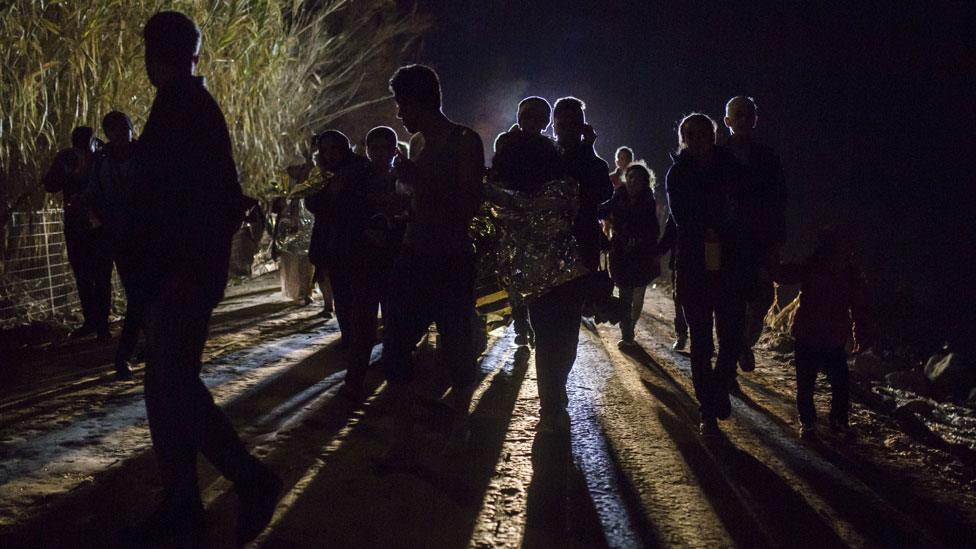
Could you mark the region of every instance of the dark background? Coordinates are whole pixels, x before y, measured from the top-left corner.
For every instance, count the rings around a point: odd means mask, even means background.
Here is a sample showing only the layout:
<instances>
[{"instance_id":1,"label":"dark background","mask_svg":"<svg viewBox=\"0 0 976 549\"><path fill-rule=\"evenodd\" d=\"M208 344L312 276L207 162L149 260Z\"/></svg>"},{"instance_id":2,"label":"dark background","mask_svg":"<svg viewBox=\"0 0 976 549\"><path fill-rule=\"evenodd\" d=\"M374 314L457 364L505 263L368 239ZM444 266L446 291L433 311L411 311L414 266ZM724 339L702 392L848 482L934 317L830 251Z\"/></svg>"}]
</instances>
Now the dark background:
<instances>
[{"instance_id":1,"label":"dark background","mask_svg":"<svg viewBox=\"0 0 976 549\"><path fill-rule=\"evenodd\" d=\"M957 345L972 344L974 250L973 209L973 126L976 55L972 37L976 24L971 3L708 3L497 1L488 2L421 0L420 9L435 19L416 60L433 65L441 74L447 116L478 129L489 152L494 136L513 123L518 99L537 94L552 100L570 94L586 101L588 120L598 132L597 151L611 163L616 146L627 144L664 179L676 141L674 124L685 114L698 109L721 121L725 100L740 93L755 97L760 109L757 139L774 147L781 156L788 177L790 233L786 256L798 257L809 251L816 226L829 222L845 222L873 285L878 318L892 346L906 343L925 353L950 338Z\"/></svg>"}]
</instances>

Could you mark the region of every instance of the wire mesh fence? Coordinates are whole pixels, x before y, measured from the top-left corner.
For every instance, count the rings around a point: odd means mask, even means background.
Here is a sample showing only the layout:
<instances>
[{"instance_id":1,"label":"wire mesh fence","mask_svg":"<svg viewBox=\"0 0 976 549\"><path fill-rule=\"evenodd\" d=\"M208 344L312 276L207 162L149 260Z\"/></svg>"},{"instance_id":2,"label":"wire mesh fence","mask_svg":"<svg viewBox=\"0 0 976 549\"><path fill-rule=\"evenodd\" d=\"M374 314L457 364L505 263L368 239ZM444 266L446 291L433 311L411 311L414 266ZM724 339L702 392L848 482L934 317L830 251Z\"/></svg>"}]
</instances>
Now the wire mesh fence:
<instances>
[{"instance_id":1,"label":"wire mesh fence","mask_svg":"<svg viewBox=\"0 0 976 549\"><path fill-rule=\"evenodd\" d=\"M63 229L63 212L60 208L26 212L12 212L4 231L0 256L0 328L42 320L67 320L77 315L81 307L72 270L68 260ZM116 300L123 296L117 275L113 272L113 292Z\"/></svg>"}]
</instances>

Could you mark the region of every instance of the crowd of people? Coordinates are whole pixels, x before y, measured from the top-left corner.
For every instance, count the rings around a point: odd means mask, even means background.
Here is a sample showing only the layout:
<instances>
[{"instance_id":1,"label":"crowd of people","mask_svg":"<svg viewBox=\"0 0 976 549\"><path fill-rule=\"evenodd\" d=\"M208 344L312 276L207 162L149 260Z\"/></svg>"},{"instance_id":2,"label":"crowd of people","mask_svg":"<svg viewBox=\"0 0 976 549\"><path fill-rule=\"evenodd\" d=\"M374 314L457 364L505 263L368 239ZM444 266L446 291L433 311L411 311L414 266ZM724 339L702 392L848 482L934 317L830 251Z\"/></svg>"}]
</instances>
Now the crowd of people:
<instances>
[{"instance_id":1,"label":"crowd of people","mask_svg":"<svg viewBox=\"0 0 976 549\"><path fill-rule=\"evenodd\" d=\"M382 369L390 387L408 387L417 374L411 357L418 343L436 323L441 361L450 370L451 388L446 398L464 431L477 381L476 255L469 228L485 201L500 209L535 209L564 220L572 259L572 276L551 272L509 292L517 345L533 345L540 402L539 432L566 432L570 423L566 383L576 358L582 316L619 322L621 350L632 350L647 286L661 274L661 256L670 254L677 351L689 341L693 386L701 410L700 433L711 437L731 412L730 393L738 392L737 371L755 369L753 350L772 300L774 280L803 284L795 325L798 408L804 437L816 433L812 390L817 371L825 370L834 390L829 424L836 429L847 429L847 372L844 357L853 314L860 344L865 339L862 285L837 229L823 229L818 248L805 263L781 264L778 253L785 236L785 183L777 155L751 138L758 118L755 101L740 95L726 103L725 125L732 133L727 145L716 145L717 123L701 112L684 117L677 128L678 149L665 179L666 205L655 200L655 174L626 147L618 148L614 172L594 151L595 132L586 120L584 101L566 96L553 103L534 95L517 104L516 124L495 139L491 167L486 169L481 136L442 114L440 78L429 66L410 65L399 68L389 81L400 119L411 138L405 155L393 128L378 126L366 135L365 158L356 152L345 134L331 128L314 136L315 162L288 168L295 186L287 208L307 209L315 219L310 238L296 252L306 253L325 298L324 317L336 316L347 366L342 396L357 401L365 396L365 380L382 310ZM226 122L196 71L201 35L196 23L178 12L159 12L144 29L146 71L158 94L137 142L129 117L119 111L106 114L102 127L109 141L100 148L91 128L76 128L70 149L60 152L43 182L48 192L63 192L65 236L86 322L72 335L108 337L111 265L117 267L128 301L116 362L117 375L125 380L140 331L146 336L145 396L153 444L166 489L164 503L141 529L141 535L202 532L204 515L196 478L195 456L200 451L234 484L241 501L238 540L251 540L268 524L282 488L279 477L248 452L198 376L210 318L226 287L231 241L252 201L242 195ZM313 276L301 275L298 298L309 303ZM513 236L532 227L501 227ZM668 212L662 235L658 212ZM607 280L617 287L617 298L610 297Z\"/></svg>"}]
</instances>

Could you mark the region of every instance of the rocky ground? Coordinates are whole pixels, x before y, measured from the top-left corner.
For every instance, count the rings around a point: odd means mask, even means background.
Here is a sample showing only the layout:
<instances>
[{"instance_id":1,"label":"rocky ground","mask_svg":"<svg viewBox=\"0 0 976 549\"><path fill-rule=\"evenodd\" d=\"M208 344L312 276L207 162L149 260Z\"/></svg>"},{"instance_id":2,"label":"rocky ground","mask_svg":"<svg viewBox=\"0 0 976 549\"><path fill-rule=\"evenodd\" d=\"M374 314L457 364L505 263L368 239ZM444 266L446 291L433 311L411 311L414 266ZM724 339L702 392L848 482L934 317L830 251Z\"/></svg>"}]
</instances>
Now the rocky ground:
<instances>
[{"instance_id":1,"label":"rocky ground","mask_svg":"<svg viewBox=\"0 0 976 549\"><path fill-rule=\"evenodd\" d=\"M438 400L448 384L437 365L434 336L420 351L422 378L407 395L391 393L375 371L369 377L370 397L357 405L337 396L344 375L335 322L318 319L315 306L301 308L279 297L274 280L264 277L231 289L216 313L204 360L204 379L252 448L285 479L286 491L269 529L254 544L263 547L544 547L731 546L758 547L976 546L976 476L973 459L974 421L967 409L860 381L853 406L854 438L838 437L825 428L817 442L800 441L796 435L793 370L781 341L767 340L756 371L740 377L744 395L733 399L733 418L722 423L723 437L700 438L687 355L670 351L671 302L661 289L649 290L636 337L642 348L624 353L616 349L617 328L581 329L578 361L569 381L571 428L567 437L536 432L538 397L531 351L515 348L510 328L494 330L481 361L481 382L474 405L471 439L466 443L451 434L451 416ZM126 546L118 531L146 516L161 495L151 451L141 391L141 366L133 382L115 382L111 373L112 342L59 342L5 347L0 408L0 547ZM231 486L201 460L201 481L210 526L209 545L231 546L236 503ZM826 411L827 386L818 384L818 410Z\"/></svg>"}]
</instances>

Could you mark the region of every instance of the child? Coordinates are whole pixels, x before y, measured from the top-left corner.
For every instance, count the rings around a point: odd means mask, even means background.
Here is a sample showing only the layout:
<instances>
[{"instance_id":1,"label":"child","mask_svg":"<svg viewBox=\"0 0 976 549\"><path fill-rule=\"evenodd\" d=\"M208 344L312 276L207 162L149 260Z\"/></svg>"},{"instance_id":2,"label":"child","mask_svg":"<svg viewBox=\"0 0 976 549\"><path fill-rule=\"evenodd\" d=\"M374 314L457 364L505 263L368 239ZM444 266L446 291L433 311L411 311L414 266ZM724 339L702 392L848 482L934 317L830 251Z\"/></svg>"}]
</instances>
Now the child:
<instances>
[{"instance_id":1,"label":"child","mask_svg":"<svg viewBox=\"0 0 976 549\"><path fill-rule=\"evenodd\" d=\"M836 228L826 227L819 231L817 247L810 258L799 264L780 265L774 274L775 280L782 283L801 283L800 301L793 325L797 384L797 407L801 423L800 438L812 438L816 436L815 424L816 414L813 398L814 387L818 371L824 371L831 386L831 407L828 421L832 429L849 434L848 418L849 400L846 343L853 330L856 353L865 336L864 284L860 273L854 266L845 245Z\"/></svg>"},{"instance_id":2,"label":"child","mask_svg":"<svg viewBox=\"0 0 976 549\"><path fill-rule=\"evenodd\" d=\"M610 275L617 286L622 303L621 338L617 345L622 349L636 346L634 339L634 327L642 309L646 286L660 274L657 249L659 230L656 214L656 203L652 189L653 173L641 163L635 163L626 168L623 185L617 189L611 199L600 205L599 217L609 220L611 228L610 255Z\"/></svg>"}]
</instances>

